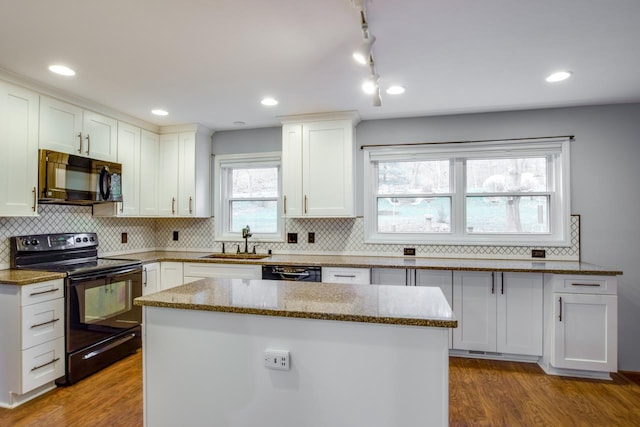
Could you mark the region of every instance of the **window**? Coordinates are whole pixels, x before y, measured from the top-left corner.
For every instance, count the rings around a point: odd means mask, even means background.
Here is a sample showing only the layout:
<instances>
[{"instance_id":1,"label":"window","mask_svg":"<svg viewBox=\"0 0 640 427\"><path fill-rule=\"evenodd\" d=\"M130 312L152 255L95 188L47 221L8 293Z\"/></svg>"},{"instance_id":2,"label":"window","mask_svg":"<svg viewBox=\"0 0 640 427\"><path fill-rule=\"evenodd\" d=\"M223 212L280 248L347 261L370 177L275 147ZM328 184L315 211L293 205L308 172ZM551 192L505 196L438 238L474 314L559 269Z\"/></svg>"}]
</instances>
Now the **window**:
<instances>
[{"instance_id":1,"label":"window","mask_svg":"<svg viewBox=\"0 0 640 427\"><path fill-rule=\"evenodd\" d=\"M365 241L371 243L420 243L461 244L568 245L569 210L569 138L536 140L368 147L365 151Z\"/></svg>"},{"instance_id":2,"label":"window","mask_svg":"<svg viewBox=\"0 0 640 427\"><path fill-rule=\"evenodd\" d=\"M280 153L259 153L246 155L224 155L216 156L215 165L217 180L215 203L215 215L216 239L221 240L237 240L241 239L242 228L249 226L254 240L260 240L283 241L284 227L280 212L281 178Z\"/></svg>"}]
</instances>

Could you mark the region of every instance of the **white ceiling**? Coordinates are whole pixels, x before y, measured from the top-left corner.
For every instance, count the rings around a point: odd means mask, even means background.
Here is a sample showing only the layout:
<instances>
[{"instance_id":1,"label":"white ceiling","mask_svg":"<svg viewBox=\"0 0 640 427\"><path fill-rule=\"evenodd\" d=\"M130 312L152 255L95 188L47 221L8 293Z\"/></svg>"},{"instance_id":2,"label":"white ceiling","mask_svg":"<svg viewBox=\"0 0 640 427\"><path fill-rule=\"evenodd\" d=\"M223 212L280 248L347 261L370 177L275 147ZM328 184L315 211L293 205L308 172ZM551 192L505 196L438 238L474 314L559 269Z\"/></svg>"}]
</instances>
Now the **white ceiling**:
<instances>
[{"instance_id":1,"label":"white ceiling","mask_svg":"<svg viewBox=\"0 0 640 427\"><path fill-rule=\"evenodd\" d=\"M377 37L373 51L382 89L395 82L407 87L406 94L393 96L382 93L383 107L375 107L359 87L369 69L352 61L351 52L361 43L360 16L350 0L3 0L0 9L0 69L65 94L83 98L158 125L199 123L216 130L235 129L234 121L246 121L246 127L278 126L278 116L357 109L363 119L373 119L640 101L640 0L366 0L367 14L371 32ZM46 66L59 61L78 70L74 78L52 76ZM562 68L573 71L572 79L554 85L544 82L545 75ZM267 109L258 101L269 94L281 102ZM151 108L165 107L171 114L163 119L150 115Z\"/></svg>"}]
</instances>

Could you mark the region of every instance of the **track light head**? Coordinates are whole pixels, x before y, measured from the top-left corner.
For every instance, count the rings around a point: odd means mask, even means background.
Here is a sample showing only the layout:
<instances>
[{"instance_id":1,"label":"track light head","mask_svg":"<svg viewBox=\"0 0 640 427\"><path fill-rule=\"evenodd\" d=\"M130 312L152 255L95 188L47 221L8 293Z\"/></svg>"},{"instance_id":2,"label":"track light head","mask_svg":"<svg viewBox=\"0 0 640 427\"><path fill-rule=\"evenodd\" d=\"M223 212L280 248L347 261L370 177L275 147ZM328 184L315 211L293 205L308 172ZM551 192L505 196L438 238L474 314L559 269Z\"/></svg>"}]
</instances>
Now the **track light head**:
<instances>
[{"instance_id":1,"label":"track light head","mask_svg":"<svg viewBox=\"0 0 640 427\"><path fill-rule=\"evenodd\" d=\"M382 100L380 94L380 90L378 86L376 86L375 91L373 95L373 106L376 107L381 107L382 105Z\"/></svg>"},{"instance_id":2,"label":"track light head","mask_svg":"<svg viewBox=\"0 0 640 427\"><path fill-rule=\"evenodd\" d=\"M369 63L369 59L371 55L372 46L376 39L375 36L369 34L368 37L364 38L363 42L359 48L353 52L353 57L355 61L363 65L367 65Z\"/></svg>"}]
</instances>

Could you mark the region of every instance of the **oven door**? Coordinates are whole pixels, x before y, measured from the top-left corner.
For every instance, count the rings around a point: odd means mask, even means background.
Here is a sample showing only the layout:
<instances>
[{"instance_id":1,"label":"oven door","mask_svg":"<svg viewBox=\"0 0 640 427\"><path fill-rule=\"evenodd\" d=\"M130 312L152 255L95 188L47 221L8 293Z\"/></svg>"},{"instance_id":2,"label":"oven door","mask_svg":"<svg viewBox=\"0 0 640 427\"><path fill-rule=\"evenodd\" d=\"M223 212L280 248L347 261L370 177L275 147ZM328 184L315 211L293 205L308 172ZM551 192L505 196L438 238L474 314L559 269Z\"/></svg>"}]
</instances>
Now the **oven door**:
<instances>
[{"instance_id":1,"label":"oven door","mask_svg":"<svg viewBox=\"0 0 640 427\"><path fill-rule=\"evenodd\" d=\"M68 278L66 303L67 307L67 352L70 353L97 343L117 334L140 325L142 320L141 307L133 305L133 300L142 295L142 271L140 267L136 269L119 273L95 273L91 276L73 277Z\"/></svg>"}]
</instances>

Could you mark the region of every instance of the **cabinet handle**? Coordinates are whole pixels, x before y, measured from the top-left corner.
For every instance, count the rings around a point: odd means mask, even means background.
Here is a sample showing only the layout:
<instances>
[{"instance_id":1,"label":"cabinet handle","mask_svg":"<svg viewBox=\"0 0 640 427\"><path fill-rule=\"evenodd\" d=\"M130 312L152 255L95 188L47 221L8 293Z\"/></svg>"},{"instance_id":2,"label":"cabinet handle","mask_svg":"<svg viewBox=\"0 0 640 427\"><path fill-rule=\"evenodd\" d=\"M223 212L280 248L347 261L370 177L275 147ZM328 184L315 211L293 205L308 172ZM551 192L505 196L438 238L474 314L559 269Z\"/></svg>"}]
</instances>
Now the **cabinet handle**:
<instances>
[{"instance_id":1,"label":"cabinet handle","mask_svg":"<svg viewBox=\"0 0 640 427\"><path fill-rule=\"evenodd\" d=\"M559 297L559 322L562 322L562 297Z\"/></svg>"},{"instance_id":2,"label":"cabinet handle","mask_svg":"<svg viewBox=\"0 0 640 427\"><path fill-rule=\"evenodd\" d=\"M55 318L55 319L45 322L37 324L30 326L31 329L35 328L49 324L55 323L56 322L60 320L59 318Z\"/></svg>"},{"instance_id":3,"label":"cabinet handle","mask_svg":"<svg viewBox=\"0 0 640 427\"><path fill-rule=\"evenodd\" d=\"M173 197L172 200L172 214L175 214L175 197Z\"/></svg>"},{"instance_id":4,"label":"cabinet handle","mask_svg":"<svg viewBox=\"0 0 640 427\"><path fill-rule=\"evenodd\" d=\"M119 202L120 208L120 212L123 213L124 205L124 203L123 202Z\"/></svg>"},{"instance_id":5,"label":"cabinet handle","mask_svg":"<svg viewBox=\"0 0 640 427\"><path fill-rule=\"evenodd\" d=\"M80 131L77 136L79 137L80 142L80 146L78 150L78 153L82 154L83 141L82 134Z\"/></svg>"},{"instance_id":6,"label":"cabinet handle","mask_svg":"<svg viewBox=\"0 0 640 427\"><path fill-rule=\"evenodd\" d=\"M285 194L283 198L283 204L284 208L283 212L285 216L286 215L287 209L286 201L287 199Z\"/></svg>"},{"instance_id":7,"label":"cabinet handle","mask_svg":"<svg viewBox=\"0 0 640 427\"><path fill-rule=\"evenodd\" d=\"M61 359L59 358L60 357L52 359L50 362L45 363L41 365L36 366L31 369L32 372L39 369L52 364Z\"/></svg>"},{"instance_id":8,"label":"cabinet handle","mask_svg":"<svg viewBox=\"0 0 640 427\"><path fill-rule=\"evenodd\" d=\"M35 296L50 293L56 292L60 289L58 288L55 288L44 291L41 291L28 294L31 296Z\"/></svg>"},{"instance_id":9,"label":"cabinet handle","mask_svg":"<svg viewBox=\"0 0 640 427\"><path fill-rule=\"evenodd\" d=\"M86 154L89 155L90 153L90 136L88 133L87 136L85 138L87 141L87 149Z\"/></svg>"},{"instance_id":10,"label":"cabinet handle","mask_svg":"<svg viewBox=\"0 0 640 427\"><path fill-rule=\"evenodd\" d=\"M572 283L571 286L586 287L599 287L602 285L595 283Z\"/></svg>"},{"instance_id":11,"label":"cabinet handle","mask_svg":"<svg viewBox=\"0 0 640 427\"><path fill-rule=\"evenodd\" d=\"M347 278L354 278L357 276L355 275L338 274L335 274L334 277Z\"/></svg>"},{"instance_id":12,"label":"cabinet handle","mask_svg":"<svg viewBox=\"0 0 640 427\"><path fill-rule=\"evenodd\" d=\"M36 211L37 201L37 192L36 187L33 187L33 191L32 189L33 195L33 202L32 211L34 212Z\"/></svg>"},{"instance_id":13,"label":"cabinet handle","mask_svg":"<svg viewBox=\"0 0 640 427\"><path fill-rule=\"evenodd\" d=\"M306 215L307 211L307 197L305 194L304 199L304 212Z\"/></svg>"},{"instance_id":14,"label":"cabinet handle","mask_svg":"<svg viewBox=\"0 0 640 427\"><path fill-rule=\"evenodd\" d=\"M491 294L495 294L495 274L496 273L492 272L492 277L491 290Z\"/></svg>"},{"instance_id":15,"label":"cabinet handle","mask_svg":"<svg viewBox=\"0 0 640 427\"><path fill-rule=\"evenodd\" d=\"M189 213L192 214L192 197L189 197Z\"/></svg>"},{"instance_id":16,"label":"cabinet handle","mask_svg":"<svg viewBox=\"0 0 640 427\"><path fill-rule=\"evenodd\" d=\"M501 293L503 296L504 292L504 274L502 271L501 276Z\"/></svg>"}]
</instances>

